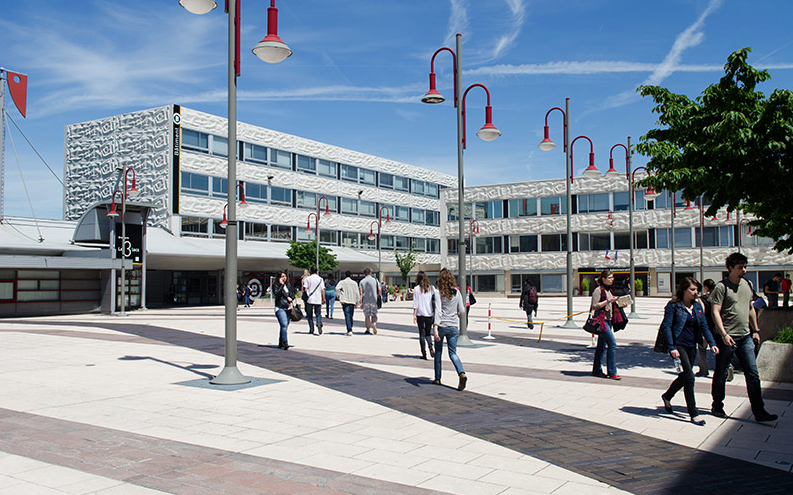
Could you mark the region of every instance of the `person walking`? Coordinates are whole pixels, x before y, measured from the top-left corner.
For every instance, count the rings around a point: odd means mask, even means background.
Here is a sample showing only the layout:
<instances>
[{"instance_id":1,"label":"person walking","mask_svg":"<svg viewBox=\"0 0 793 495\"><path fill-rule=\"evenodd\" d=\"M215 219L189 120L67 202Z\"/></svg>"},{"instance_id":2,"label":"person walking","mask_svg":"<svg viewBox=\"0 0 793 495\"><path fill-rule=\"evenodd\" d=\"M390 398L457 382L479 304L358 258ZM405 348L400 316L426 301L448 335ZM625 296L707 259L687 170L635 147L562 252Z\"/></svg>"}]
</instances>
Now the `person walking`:
<instances>
[{"instance_id":1,"label":"person walking","mask_svg":"<svg viewBox=\"0 0 793 495\"><path fill-rule=\"evenodd\" d=\"M777 309L779 306L780 282L782 279L782 273L776 273L772 278L766 282L763 288L764 294L768 300L768 309Z\"/></svg>"},{"instance_id":2,"label":"person walking","mask_svg":"<svg viewBox=\"0 0 793 495\"><path fill-rule=\"evenodd\" d=\"M251 288L247 283L243 287L243 293L244 307L250 307L252 302L252 298L251 297L252 293Z\"/></svg>"},{"instance_id":3,"label":"person walking","mask_svg":"<svg viewBox=\"0 0 793 495\"><path fill-rule=\"evenodd\" d=\"M436 310L434 314L434 336L435 344L434 367L434 377L433 384L441 385L443 339L446 338L449 357L454 366L459 378L457 390L462 391L466 387L467 377L462 364L456 352L459 329L459 320L465 313L465 305L460 291L456 289L456 281L454 276L448 268L442 268L439 274L438 281L438 288L434 296Z\"/></svg>"},{"instance_id":4,"label":"person walking","mask_svg":"<svg viewBox=\"0 0 793 495\"><path fill-rule=\"evenodd\" d=\"M285 271L279 271L271 288L271 292L274 298L275 311L275 315L279 323L280 330L279 335L279 348L285 350L289 348L287 331L291 318L290 312L294 299L295 294L293 288L289 285L287 275Z\"/></svg>"},{"instance_id":5,"label":"person walking","mask_svg":"<svg viewBox=\"0 0 793 495\"><path fill-rule=\"evenodd\" d=\"M372 276L370 268L365 268L364 273L365 277L359 282L359 287L361 303L361 307L365 317L365 323L366 329L365 334L377 334L377 326L376 328L378 307L377 300L380 289L380 283Z\"/></svg>"},{"instance_id":6,"label":"person walking","mask_svg":"<svg viewBox=\"0 0 793 495\"><path fill-rule=\"evenodd\" d=\"M621 377L617 374L616 363L616 340L612 325L614 312L618 310L617 302L618 298L613 291L614 275L611 270L603 270L597 280L598 285L593 292L591 302L591 308L594 312L593 316L598 317L600 313L604 313L606 329L598 337L594 358L592 375L620 381ZM602 373L602 356L606 346L607 374Z\"/></svg>"},{"instance_id":7,"label":"person walking","mask_svg":"<svg viewBox=\"0 0 793 495\"><path fill-rule=\"evenodd\" d=\"M761 384L755 360L755 346L759 345L760 331L756 314L751 302L753 291L751 284L745 279L748 261L747 257L740 253L732 253L726 258L725 263L729 276L716 284L710 298L714 323L720 338L716 338L719 351L717 356L711 391L712 401L711 413L718 418L728 418L724 409L725 387L728 366L733 356L737 356L744 373L748 397L754 417L756 422L768 422L777 420L778 416L767 412L762 397Z\"/></svg>"},{"instance_id":8,"label":"person walking","mask_svg":"<svg viewBox=\"0 0 793 495\"><path fill-rule=\"evenodd\" d=\"M336 285L336 292L343 311L347 333L347 337L352 335L354 310L360 301L360 293L358 284L351 278L352 273L348 270L345 274L345 278Z\"/></svg>"},{"instance_id":9,"label":"person walking","mask_svg":"<svg viewBox=\"0 0 793 495\"><path fill-rule=\"evenodd\" d=\"M337 296L336 290L337 286L336 282L333 276L329 274L325 287L326 311L326 318L333 319L334 306Z\"/></svg>"},{"instance_id":10,"label":"person walking","mask_svg":"<svg viewBox=\"0 0 793 495\"><path fill-rule=\"evenodd\" d=\"M679 363L680 370L677 377L661 397L666 411L672 413L671 399L683 387L688 412L692 423L699 426L705 425L705 420L700 418L696 405L694 390L695 376L693 370L694 361L697 351L697 345L704 338L716 356L720 353L708 327L703 306L696 300L698 293L698 282L691 277L685 277L678 286L674 297L665 307L663 320L660 327L670 348L669 355Z\"/></svg>"},{"instance_id":11,"label":"person walking","mask_svg":"<svg viewBox=\"0 0 793 495\"><path fill-rule=\"evenodd\" d=\"M783 295L783 308L786 309L789 307L790 294L793 283L791 282L790 275L786 274L784 279L781 280L780 285L781 290Z\"/></svg>"},{"instance_id":12,"label":"person walking","mask_svg":"<svg viewBox=\"0 0 793 495\"><path fill-rule=\"evenodd\" d=\"M324 281L317 273L317 266L312 266L310 270L310 276L303 280L303 287L304 299L306 303L306 315L309 325L309 334L314 334L314 316L316 319L317 335L322 335L323 331L323 324L321 315L322 311L322 306L325 302Z\"/></svg>"},{"instance_id":13,"label":"person walking","mask_svg":"<svg viewBox=\"0 0 793 495\"><path fill-rule=\"evenodd\" d=\"M526 279L521 292L519 304L520 308L525 311L527 318L527 323L529 330L534 328L532 317L532 312L536 318L538 306L538 294L536 289L529 279Z\"/></svg>"},{"instance_id":14,"label":"person walking","mask_svg":"<svg viewBox=\"0 0 793 495\"><path fill-rule=\"evenodd\" d=\"M472 305L476 304L477 301L469 284L466 287L465 305L466 327L468 327L469 315L470 309Z\"/></svg>"},{"instance_id":15,"label":"person walking","mask_svg":"<svg viewBox=\"0 0 793 495\"><path fill-rule=\"evenodd\" d=\"M428 347L430 356L434 358L435 354L433 342L433 326L435 309L434 298L436 290L430 283L429 279L424 271L419 271L417 275L413 292L413 323L418 325L420 347L422 359L426 360L427 356L426 347Z\"/></svg>"},{"instance_id":16,"label":"person walking","mask_svg":"<svg viewBox=\"0 0 793 495\"><path fill-rule=\"evenodd\" d=\"M715 328L712 317L712 313L710 301L710 295L716 283L711 279L707 279L702 282L702 294L699 299L704 311L706 321L709 331L715 340L716 335L713 334ZM697 341L697 361L699 369L695 376L698 377L709 377L706 341L702 339Z\"/></svg>"}]
</instances>

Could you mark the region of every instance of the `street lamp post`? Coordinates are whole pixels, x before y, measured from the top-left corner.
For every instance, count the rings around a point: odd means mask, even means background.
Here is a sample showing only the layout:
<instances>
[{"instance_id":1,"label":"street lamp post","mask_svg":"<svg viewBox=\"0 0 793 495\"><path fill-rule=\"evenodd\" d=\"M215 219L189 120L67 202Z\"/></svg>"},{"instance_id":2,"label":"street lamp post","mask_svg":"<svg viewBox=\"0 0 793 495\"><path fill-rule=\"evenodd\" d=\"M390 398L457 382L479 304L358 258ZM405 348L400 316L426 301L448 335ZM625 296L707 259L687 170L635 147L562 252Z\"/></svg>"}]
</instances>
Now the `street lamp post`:
<instances>
[{"instance_id":1,"label":"street lamp post","mask_svg":"<svg viewBox=\"0 0 793 495\"><path fill-rule=\"evenodd\" d=\"M387 206L381 206L378 212L378 220L375 220L370 223L370 233L367 240L375 240L373 229L373 225L377 225L378 229L376 240L378 252L378 266L377 279L382 285L383 281L381 271L381 238L380 234L382 226L382 213L384 209L387 215L386 218L386 223L390 223L390 214Z\"/></svg>"},{"instance_id":2,"label":"street lamp post","mask_svg":"<svg viewBox=\"0 0 793 495\"><path fill-rule=\"evenodd\" d=\"M485 141L492 141L502 134L492 123L492 110L489 91L484 85L474 84L466 89L465 94L461 95L462 87L460 80L461 74L461 33L456 33L456 52L445 46L435 51L431 60L431 71L429 77L430 88L421 101L425 103L437 104L445 101L443 96L436 90L434 67L434 57L442 51L447 51L452 54L454 69L454 84L455 92L454 105L457 110L457 147L458 169L458 207L459 211L458 226L458 265L459 285L467 292L464 287L466 281L465 252L464 248L465 238L464 213L464 180L463 151L466 147L465 134L465 97L470 89L477 86L483 88L487 94L487 104L485 110L485 124L476 134ZM460 318L458 345L463 346L472 346L473 344L467 334L467 326L465 318Z\"/></svg>"},{"instance_id":3,"label":"street lamp post","mask_svg":"<svg viewBox=\"0 0 793 495\"><path fill-rule=\"evenodd\" d=\"M307 227L306 232L311 232L310 225L310 219L312 215L315 217L315 221L316 233L315 237L316 247L316 252L315 265L319 273L319 253L320 231L319 222L320 224L320 216L321 202L324 198L326 205L326 210L324 215L330 215L328 198L322 195L317 202L317 209L316 213L310 213L307 220Z\"/></svg>"},{"instance_id":4,"label":"street lamp post","mask_svg":"<svg viewBox=\"0 0 793 495\"><path fill-rule=\"evenodd\" d=\"M248 205L245 199L244 185L240 182L237 186L240 190L240 207L246 208ZM227 216L228 206L228 202L224 204L224 210L222 220L219 225L222 229L226 229L228 225Z\"/></svg>"},{"instance_id":5,"label":"street lamp post","mask_svg":"<svg viewBox=\"0 0 793 495\"><path fill-rule=\"evenodd\" d=\"M224 294L225 334L224 367L220 374L211 380L211 384L232 385L248 383L250 380L242 375L237 367L237 350L236 289L238 265L237 253L238 229L236 214L236 188L229 188L227 232L226 238ZM236 129L237 110L236 105L236 80L240 73L239 41L240 33L240 19L239 0L227 0L228 26L228 137L229 150L227 165L227 178L229 184L236 184L236 152L237 148ZM278 63L289 57L292 53L288 46L281 41L277 34L277 10L275 6L275 0L271 0L268 10L268 34L253 48L253 53L262 60L269 63ZM205 14L218 6L215 0L179 0L180 4L193 14Z\"/></svg>"},{"instance_id":6,"label":"street lamp post","mask_svg":"<svg viewBox=\"0 0 793 495\"><path fill-rule=\"evenodd\" d=\"M578 138L586 138L590 143L591 148L590 155L590 166L584 171L584 176L596 176L600 174L594 164L594 156L592 140L585 136L579 136L571 141L570 136L570 98L566 98L566 105L564 110L559 107L553 107L545 115L544 138L538 146L542 151L550 151L556 146L549 136L548 116L555 110L561 111L563 118L563 130L566 173L565 181L566 185L566 274L567 296L567 319L561 328L577 329L572 316L573 312L573 299L572 295L573 279L572 252L573 247L571 225L572 214L571 209L572 200L571 185L573 181L573 160L572 145Z\"/></svg>"},{"instance_id":7,"label":"street lamp post","mask_svg":"<svg viewBox=\"0 0 793 495\"><path fill-rule=\"evenodd\" d=\"M121 299L121 308L117 315L123 317L127 316L126 311L126 271L125 267L126 255L129 243L126 236L125 221L126 205L128 198L137 196L136 179L134 167L128 167L125 162L122 166L123 190L115 190L113 194L112 201L111 210L107 215L113 219L119 216L115 209L115 197L118 192L121 196L121 212L120 216L121 224L121 269L120 273L121 287L121 291L120 295ZM132 171L132 187L128 188L128 173Z\"/></svg>"},{"instance_id":8,"label":"street lamp post","mask_svg":"<svg viewBox=\"0 0 793 495\"><path fill-rule=\"evenodd\" d=\"M673 294L676 286L676 276L675 253L675 226L674 228L676 213L676 192L669 192L672 201L670 238L671 258L671 285L670 289Z\"/></svg>"},{"instance_id":9,"label":"street lamp post","mask_svg":"<svg viewBox=\"0 0 793 495\"><path fill-rule=\"evenodd\" d=\"M472 218L470 221L469 230L469 265L471 268L471 273L470 277L471 281L471 286L475 285L474 284L474 270L472 261L472 257L474 249L473 240L473 236L480 234L479 224L476 219Z\"/></svg>"},{"instance_id":10,"label":"street lamp post","mask_svg":"<svg viewBox=\"0 0 793 495\"><path fill-rule=\"evenodd\" d=\"M737 241L738 249L739 254L742 252L743 236L743 230L742 226L747 223L748 229L747 235L752 235L751 225L749 225L750 219L745 218L741 219L739 213L736 216L738 229L738 243Z\"/></svg>"}]
</instances>

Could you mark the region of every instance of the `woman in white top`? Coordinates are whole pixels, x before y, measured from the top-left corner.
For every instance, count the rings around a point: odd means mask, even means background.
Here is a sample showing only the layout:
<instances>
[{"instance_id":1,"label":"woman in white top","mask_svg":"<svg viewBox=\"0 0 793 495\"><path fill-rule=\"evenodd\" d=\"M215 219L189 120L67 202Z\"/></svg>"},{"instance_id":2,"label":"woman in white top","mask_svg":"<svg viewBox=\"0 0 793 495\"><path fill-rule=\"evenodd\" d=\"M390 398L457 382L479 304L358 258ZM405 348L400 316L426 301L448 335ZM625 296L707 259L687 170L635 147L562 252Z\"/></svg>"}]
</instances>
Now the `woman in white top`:
<instances>
[{"instance_id":1,"label":"woman in white top","mask_svg":"<svg viewBox=\"0 0 793 495\"><path fill-rule=\"evenodd\" d=\"M458 390L462 391L466 386L467 378L460 360L456 352L457 341L459 334L459 318L465 314L465 306L460 292L456 287L456 280L448 268L442 268L439 274L437 290L434 297L436 310L434 320L434 329L435 349L434 364L435 378L432 383L437 385L441 384L441 372L442 368L441 361L443 346L443 337L447 340L449 356L459 376Z\"/></svg>"},{"instance_id":2,"label":"woman in white top","mask_svg":"<svg viewBox=\"0 0 793 495\"><path fill-rule=\"evenodd\" d=\"M418 327L420 342L420 346L422 359L427 360L426 347L429 347L429 352L431 357L435 356L433 345L433 340L432 328L434 317L434 309L433 298L436 291L430 282L424 271L419 271L417 275L413 292L413 321Z\"/></svg>"}]
</instances>

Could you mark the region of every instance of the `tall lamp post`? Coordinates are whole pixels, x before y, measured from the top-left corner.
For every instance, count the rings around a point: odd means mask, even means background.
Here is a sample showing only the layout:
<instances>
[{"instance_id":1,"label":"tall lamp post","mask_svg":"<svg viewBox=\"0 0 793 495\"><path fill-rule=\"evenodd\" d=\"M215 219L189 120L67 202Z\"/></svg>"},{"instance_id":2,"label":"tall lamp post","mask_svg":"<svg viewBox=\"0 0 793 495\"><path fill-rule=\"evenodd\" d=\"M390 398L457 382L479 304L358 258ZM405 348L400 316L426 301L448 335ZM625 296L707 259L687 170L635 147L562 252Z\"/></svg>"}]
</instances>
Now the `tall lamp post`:
<instances>
[{"instance_id":1,"label":"tall lamp post","mask_svg":"<svg viewBox=\"0 0 793 495\"><path fill-rule=\"evenodd\" d=\"M738 229L738 243L737 241L738 249L739 254L742 252L743 238L743 225L746 224L748 225L748 230L747 235L752 235L751 225L749 225L750 219L745 218L741 219L738 215L735 216L739 219L737 223Z\"/></svg>"},{"instance_id":2,"label":"tall lamp post","mask_svg":"<svg viewBox=\"0 0 793 495\"><path fill-rule=\"evenodd\" d=\"M674 294L676 283L675 247L675 226L674 228L676 213L676 192L668 192L672 203L671 208L671 227L670 232L671 270L671 284L670 291Z\"/></svg>"},{"instance_id":3,"label":"tall lamp post","mask_svg":"<svg viewBox=\"0 0 793 495\"><path fill-rule=\"evenodd\" d=\"M567 308L567 321L560 327L574 329L578 328L573 321L573 300L572 296L573 278L572 253L571 208L572 200L571 185L573 181L573 163L572 144L570 136L570 98L566 98L565 110L559 107L553 107L545 115L544 138L538 146L542 151L550 151L556 146L549 136L548 116L555 110L561 112L563 119L563 137L564 141L563 150L565 152L566 188L566 264ZM600 174L594 164L594 153L591 139L585 136L578 136L573 142L580 138L588 139L591 146L589 167L584 172L584 176L596 176Z\"/></svg>"},{"instance_id":4,"label":"tall lamp post","mask_svg":"<svg viewBox=\"0 0 793 495\"><path fill-rule=\"evenodd\" d=\"M315 221L316 233L315 237L316 245L316 252L315 265L319 272L319 253L320 231L319 225L320 221L320 215L321 203L324 198L326 205L326 209L324 215L330 215L328 198L322 195L317 202L317 209L316 213L310 213L307 220L307 227L306 232L311 232L310 225L310 219L312 215L315 217Z\"/></svg>"},{"instance_id":5,"label":"tall lamp post","mask_svg":"<svg viewBox=\"0 0 793 495\"><path fill-rule=\"evenodd\" d=\"M125 222L126 205L128 198L137 196L136 179L135 172L133 167L128 167L126 163L122 164L123 190L118 190L114 191L112 201L111 210L107 215L113 219L119 216L115 209L115 199L116 193L121 194L121 212L120 216L121 224L121 259L122 261L120 274L121 286L121 308L117 315L122 317L127 316L126 311L126 274L125 263L128 243L126 235ZM132 172L132 186L128 189L128 178L129 172Z\"/></svg>"},{"instance_id":6,"label":"tall lamp post","mask_svg":"<svg viewBox=\"0 0 793 495\"><path fill-rule=\"evenodd\" d=\"M476 219L472 218L470 221L469 230L469 265L471 268L471 276L470 274L471 284L469 285L473 286L474 280L474 270L472 261L473 249L474 251L473 238L474 236L480 234L479 223Z\"/></svg>"},{"instance_id":7,"label":"tall lamp post","mask_svg":"<svg viewBox=\"0 0 793 495\"><path fill-rule=\"evenodd\" d=\"M454 76L454 105L457 110L457 147L458 169L458 206L459 210L458 227L458 261L459 283L462 288L466 282L465 252L464 248L465 240L464 211L464 178L463 151L466 147L465 128L465 97L470 89L479 86L487 92L487 103L485 109L485 124L476 134L485 141L493 141L502 134L492 123L492 110L489 90L482 84L473 84L466 89L465 93L461 95L462 87L460 80L461 74L461 33L456 33L456 52L445 46L435 51L431 59L431 71L429 77L430 90L420 99L424 103L436 104L445 101L444 97L436 90L436 79L434 71L434 62L436 55L443 51L448 51L453 56ZM460 331L457 345L466 346L472 346L473 344L467 334L467 327L465 318L460 318Z\"/></svg>"},{"instance_id":8,"label":"tall lamp post","mask_svg":"<svg viewBox=\"0 0 793 495\"><path fill-rule=\"evenodd\" d=\"M640 166L631 171L631 161L630 157L632 153L630 150L631 142L630 136L628 136L628 145L626 159L627 170L626 174L628 179L629 189L629 215L630 249L630 277L631 281L630 285L632 294L632 309L629 317L633 317L640 318L635 311L635 263L634 259L635 241L635 236L633 220L633 211L635 208L634 188L635 180L635 174L643 169L647 173L647 167ZM654 200L660 195L654 191L650 186L645 192L643 198L645 202Z\"/></svg>"},{"instance_id":9,"label":"tall lamp post","mask_svg":"<svg viewBox=\"0 0 793 495\"><path fill-rule=\"evenodd\" d=\"M372 221L370 224L370 233L367 240L375 240L374 232L373 231L373 225L378 225L376 241L378 252L378 271L377 273L379 282L382 283L383 281L381 277L381 241L380 234L382 226L382 213L384 209L387 215L386 218L386 223L390 223L390 217L389 210L387 206L381 206L378 212L378 220Z\"/></svg>"},{"instance_id":10,"label":"tall lamp post","mask_svg":"<svg viewBox=\"0 0 793 495\"><path fill-rule=\"evenodd\" d=\"M236 289L238 266L237 254L238 228L236 217L236 188L229 188L228 213L225 260L224 308L225 312L225 340L224 367L220 374L211 380L211 384L232 385L248 383L250 380L242 375L237 367L237 350ZM236 129L237 114L236 109L236 81L240 73L239 41L240 37L240 19L239 0L227 0L226 7L228 18L228 139L229 146L227 179L229 184L236 184L236 152L237 148ZM292 54L291 49L277 36L277 10L275 6L275 0L271 0L268 10L268 34L253 49L253 53L265 62L272 63L281 62ZM178 0L181 5L193 14L205 14L218 6L215 0Z\"/></svg>"},{"instance_id":11,"label":"tall lamp post","mask_svg":"<svg viewBox=\"0 0 793 495\"><path fill-rule=\"evenodd\" d=\"M240 190L240 202L239 206L242 208L246 208L248 205L245 199L244 185L240 182L237 186ZM228 226L227 216L228 206L228 202L224 204L224 211L221 223L219 225L222 229L226 229Z\"/></svg>"}]
</instances>

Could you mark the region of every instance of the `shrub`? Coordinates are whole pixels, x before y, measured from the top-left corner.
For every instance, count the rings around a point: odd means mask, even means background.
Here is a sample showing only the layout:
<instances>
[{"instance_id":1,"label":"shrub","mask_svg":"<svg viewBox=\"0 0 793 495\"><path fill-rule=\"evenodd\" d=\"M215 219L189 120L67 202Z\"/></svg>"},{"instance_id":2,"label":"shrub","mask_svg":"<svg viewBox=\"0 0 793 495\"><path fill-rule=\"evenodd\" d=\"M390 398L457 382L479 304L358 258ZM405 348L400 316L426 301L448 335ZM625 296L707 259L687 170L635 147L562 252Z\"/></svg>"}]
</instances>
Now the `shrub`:
<instances>
[{"instance_id":1,"label":"shrub","mask_svg":"<svg viewBox=\"0 0 793 495\"><path fill-rule=\"evenodd\" d=\"M590 290L590 281L589 277L583 277L581 283L581 290L585 292Z\"/></svg>"},{"instance_id":2,"label":"shrub","mask_svg":"<svg viewBox=\"0 0 793 495\"><path fill-rule=\"evenodd\" d=\"M635 279L635 290L638 291L643 291L643 280L641 279Z\"/></svg>"},{"instance_id":3,"label":"shrub","mask_svg":"<svg viewBox=\"0 0 793 495\"><path fill-rule=\"evenodd\" d=\"M782 343L793 344L793 328L789 327L784 327L779 330L773 341L778 343Z\"/></svg>"}]
</instances>

